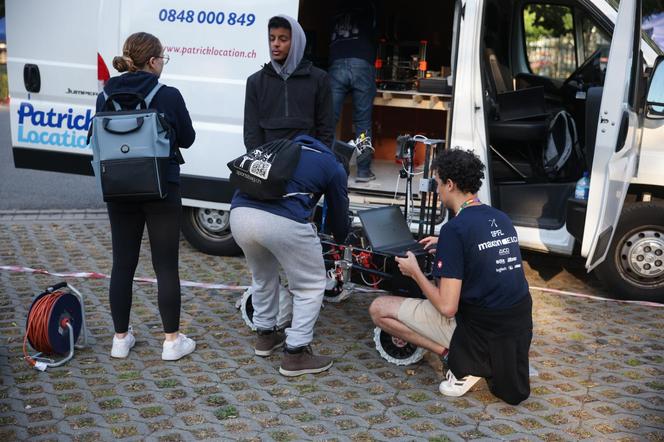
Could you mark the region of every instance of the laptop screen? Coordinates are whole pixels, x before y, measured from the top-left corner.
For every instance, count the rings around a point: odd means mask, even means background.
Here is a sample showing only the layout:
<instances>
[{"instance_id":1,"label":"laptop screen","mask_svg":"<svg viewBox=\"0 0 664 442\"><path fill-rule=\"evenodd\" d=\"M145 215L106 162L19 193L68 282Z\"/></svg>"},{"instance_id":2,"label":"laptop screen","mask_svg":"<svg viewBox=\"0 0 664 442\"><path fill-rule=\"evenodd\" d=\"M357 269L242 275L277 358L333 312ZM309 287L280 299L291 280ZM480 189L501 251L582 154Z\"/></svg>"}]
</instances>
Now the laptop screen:
<instances>
[{"instance_id":1,"label":"laptop screen","mask_svg":"<svg viewBox=\"0 0 664 442\"><path fill-rule=\"evenodd\" d=\"M413 236L399 207L395 206L384 207L362 211L358 213L361 222L365 233L373 249L380 250L415 242Z\"/></svg>"}]
</instances>

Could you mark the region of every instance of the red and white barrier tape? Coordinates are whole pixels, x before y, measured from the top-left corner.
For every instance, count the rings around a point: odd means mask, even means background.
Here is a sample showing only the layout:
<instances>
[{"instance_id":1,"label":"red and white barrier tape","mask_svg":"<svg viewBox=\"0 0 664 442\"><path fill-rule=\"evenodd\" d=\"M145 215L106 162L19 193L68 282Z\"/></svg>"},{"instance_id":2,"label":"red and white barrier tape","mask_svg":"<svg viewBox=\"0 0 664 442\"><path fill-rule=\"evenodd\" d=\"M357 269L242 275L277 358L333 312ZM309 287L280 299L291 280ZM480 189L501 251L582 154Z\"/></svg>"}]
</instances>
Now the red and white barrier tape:
<instances>
[{"instance_id":1,"label":"red and white barrier tape","mask_svg":"<svg viewBox=\"0 0 664 442\"><path fill-rule=\"evenodd\" d=\"M0 271L41 274L61 277L95 279L110 279L110 275L94 272L81 272L55 273L42 269L35 269L27 267L15 266L0 266ZM530 289L554 294L604 301L632 304L653 307L664 307L664 304L646 301L620 300L573 292L566 291L555 289L530 286ZM181 287L191 287L222 290L246 290L250 286L237 286L222 284L215 284L187 281L181 281ZM352 289L357 292L378 293L383 292L382 290L368 289L356 286ZM133 281L145 283L156 283L156 279L152 278L135 277Z\"/></svg>"},{"instance_id":2,"label":"red and white barrier tape","mask_svg":"<svg viewBox=\"0 0 664 442\"><path fill-rule=\"evenodd\" d=\"M529 289L534 290L567 296L604 301L609 301L621 303L635 304L638 305L654 307L664 307L664 304L646 301L624 300L614 299L585 294L554 289L530 286Z\"/></svg>"},{"instance_id":3,"label":"red and white barrier tape","mask_svg":"<svg viewBox=\"0 0 664 442\"><path fill-rule=\"evenodd\" d=\"M42 269L35 269L27 267L15 266L0 266L0 271L5 271L23 273L31 273L47 275L68 278L103 279L110 279L110 275L94 272L74 272L60 273L52 272ZM222 290L245 290L250 286L237 286L222 284L214 284L186 281L181 281L180 283L182 287L191 287ZM133 281L144 283L157 283L156 279L154 278L135 277Z\"/></svg>"}]
</instances>

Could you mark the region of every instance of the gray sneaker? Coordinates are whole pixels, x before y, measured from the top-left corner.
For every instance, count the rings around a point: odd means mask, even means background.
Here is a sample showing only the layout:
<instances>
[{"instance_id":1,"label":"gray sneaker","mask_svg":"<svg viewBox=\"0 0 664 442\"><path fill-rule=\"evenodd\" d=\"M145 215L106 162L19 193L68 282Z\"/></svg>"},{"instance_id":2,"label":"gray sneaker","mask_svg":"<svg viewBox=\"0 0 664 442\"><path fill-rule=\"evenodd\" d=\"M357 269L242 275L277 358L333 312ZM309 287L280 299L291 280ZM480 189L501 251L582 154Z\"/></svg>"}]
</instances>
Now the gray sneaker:
<instances>
[{"instance_id":1,"label":"gray sneaker","mask_svg":"<svg viewBox=\"0 0 664 442\"><path fill-rule=\"evenodd\" d=\"M255 354L258 356L265 357L269 356L277 349L283 346L285 339L285 333L281 330L261 330L257 330L257 335L255 343Z\"/></svg>"},{"instance_id":2,"label":"gray sneaker","mask_svg":"<svg viewBox=\"0 0 664 442\"><path fill-rule=\"evenodd\" d=\"M285 348L282 359L281 365L279 371L283 376L292 377L307 374L313 374L322 372L328 370L333 364L333 359L325 356L317 356L313 354L310 346L306 346L295 349Z\"/></svg>"},{"instance_id":3,"label":"gray sneaker","mask_svg":"<svg viewBox=\"0 0 664 442\"><path fill-rule=\"evenodd\" d=\"M376 175L371 171L359 171L355 179L356 182L368 182L376 179Z\"/></svg>"}]
</instances>

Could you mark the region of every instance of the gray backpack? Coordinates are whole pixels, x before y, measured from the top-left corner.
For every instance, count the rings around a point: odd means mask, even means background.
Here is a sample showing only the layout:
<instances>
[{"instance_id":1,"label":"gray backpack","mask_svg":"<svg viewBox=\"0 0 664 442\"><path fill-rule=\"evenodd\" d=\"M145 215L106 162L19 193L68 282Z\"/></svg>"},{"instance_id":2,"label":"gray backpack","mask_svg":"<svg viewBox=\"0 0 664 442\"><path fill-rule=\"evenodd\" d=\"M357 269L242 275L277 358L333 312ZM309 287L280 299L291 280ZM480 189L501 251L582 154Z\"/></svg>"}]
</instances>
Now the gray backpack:
<instances>
[{"instance_id":1,"label":"gray backpack","mask_svg":"<svg viewBox=\"0 0 664 442\"><path fill-rule=\"evenodd\" d=\"M583 168L583 155L580 147L575 123L571 114L563 110L555 115L550 121L547 130L547 134L544 146L542 157L543 168L546 175L551 179L563 179L578 178L579 170Z\"/></svg>"},{"instance_id":2,"label":"gray backpack","mask_svg":"<svg viewBox=\"0 0 664 442\"><path fill-rule=\"evenodd\" d=\"M104 91L105 104L103 110L93 117L89 140L93 153L92 167L102 191L104 202L130 202L163 199L167 194L166 175L172 152L172 127L158 111L150 108L152 100L162 85L158 83L145 98L141 94L119 93L108 95ZM135 98L138 103L135 109L123 110L116 100L119 96Z\"/></svg>"}]
</instances>

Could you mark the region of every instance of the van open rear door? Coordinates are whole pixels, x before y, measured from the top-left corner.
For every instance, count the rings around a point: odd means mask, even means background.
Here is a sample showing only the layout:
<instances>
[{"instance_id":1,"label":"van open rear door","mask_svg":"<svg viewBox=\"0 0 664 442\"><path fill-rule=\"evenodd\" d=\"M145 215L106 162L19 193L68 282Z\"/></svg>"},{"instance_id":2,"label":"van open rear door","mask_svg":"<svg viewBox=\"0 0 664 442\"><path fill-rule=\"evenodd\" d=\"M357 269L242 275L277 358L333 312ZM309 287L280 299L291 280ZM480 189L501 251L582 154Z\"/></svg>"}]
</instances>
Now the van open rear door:
<instances>
[{"instance_id":1,"label":"van open rear door","mask_svg":"<svg viewBox=\"0 0 664 442\"><path fill-rule=\"evenodd\" d=\"M641 131L638 112L636 108L637 95L636 91L641 69L640 56L640 34L641 0L621 0L613 34L601 102L591 177L591 181L581 253L587 257L586 266L589 272L605 259L618 222L630 180L635 175L637 155L640 143Z\"/></svg>"}]
</instances>

